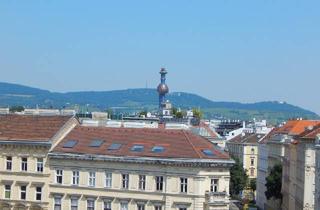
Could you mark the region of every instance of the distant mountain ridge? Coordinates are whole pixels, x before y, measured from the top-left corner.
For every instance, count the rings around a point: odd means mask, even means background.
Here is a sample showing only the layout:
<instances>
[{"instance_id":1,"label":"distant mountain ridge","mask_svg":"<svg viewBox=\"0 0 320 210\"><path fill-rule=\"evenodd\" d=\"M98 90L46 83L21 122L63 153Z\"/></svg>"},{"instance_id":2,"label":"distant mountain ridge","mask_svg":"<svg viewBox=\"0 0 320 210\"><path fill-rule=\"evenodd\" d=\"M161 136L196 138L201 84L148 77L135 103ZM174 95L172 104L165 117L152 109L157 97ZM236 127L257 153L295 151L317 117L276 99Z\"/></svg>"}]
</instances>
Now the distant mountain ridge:
<instances>
[{"instance_id":1,"label":"distant mountain ridge","mask_svg":"<svg viewBox=\"0 0 320 210\"><path fill-rule=\"evenodd\" d=\"M56 108L79 106L89 106L94 109L103 110L112 107L121 107L128 108L132 110L137 110L147 109L149 110L156 109L158 104L158 95L155 89L135 89L104 91L86 91L76 92L58 93L31 87L15 84L0 82L0 107L18 105L22 105L26 107L35 107L37 106L47 108L49 107ZM292 118L299 117L317 119L320 117L313 112L290 104L277 102L275 101L252 103L222 102L215 102L195 94L183 92L175 92L168 94L167 99L171 101L175 107L179 107L184 109L196 107L200 107L204 112L207 117L220 117L241 119L245 119L254 117L267 119L271 117L276 118L276 120L286 120L286 118Z\"/></svg>"}]
</instances>

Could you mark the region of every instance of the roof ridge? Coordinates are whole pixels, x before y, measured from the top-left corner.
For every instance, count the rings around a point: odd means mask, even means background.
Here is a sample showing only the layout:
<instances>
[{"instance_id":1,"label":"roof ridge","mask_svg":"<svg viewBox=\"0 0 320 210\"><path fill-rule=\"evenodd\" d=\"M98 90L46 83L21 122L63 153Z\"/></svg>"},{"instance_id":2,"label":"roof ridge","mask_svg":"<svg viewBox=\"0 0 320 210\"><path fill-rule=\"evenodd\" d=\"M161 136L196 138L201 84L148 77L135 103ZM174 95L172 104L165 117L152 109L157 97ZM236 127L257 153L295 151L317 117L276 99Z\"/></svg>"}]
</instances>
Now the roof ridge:
<instances>
[{"instance_id":1,"label":"roof ridge","mask_svg":"<svg viewBox=\"0 0 320 210\"><path fill-rule=\"evenodd\" d=\"M182 130L183 133L186 138L191 145L192 147L196 152L199 157L200 158L201 158L201 154L199 153L191 141L185 130Z\"/></svg>"}]
</instances>

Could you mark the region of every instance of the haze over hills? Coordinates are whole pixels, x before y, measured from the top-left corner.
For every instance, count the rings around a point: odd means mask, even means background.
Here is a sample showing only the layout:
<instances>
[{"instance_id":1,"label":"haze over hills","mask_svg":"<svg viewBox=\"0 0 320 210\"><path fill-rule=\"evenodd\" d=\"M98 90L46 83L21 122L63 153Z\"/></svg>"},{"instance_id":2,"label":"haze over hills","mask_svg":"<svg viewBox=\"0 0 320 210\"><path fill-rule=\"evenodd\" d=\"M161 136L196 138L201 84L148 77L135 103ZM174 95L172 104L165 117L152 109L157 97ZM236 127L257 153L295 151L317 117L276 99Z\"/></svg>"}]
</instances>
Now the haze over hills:
<instances>
[{"instance_id":1,"label":"haze over hills","mask_svg":"<svg viewBox=\"0 0 320 210\"><path fill-rule=\"evenodd\" d=\"M118 107L121 111L132 110L136 111L147 110L156 110L158 105L158 95L155 89L134 89L107 91L88 91L60 93L14 84L0 82L0 107L4 107L16 105L21 105L30 108L38 107L47 108L59 108L66 107L70 108L79 107L88 107L92 110L105 110L114 107ZM292 118L297 118L299 117L313 119L318 119L319 117L316 113L287 103L268 101L270 102L246 103L248 104L233 102L215 102L195 94L183 92L175 92L168 94L167 99L171 101L175 107L179 107L183 109L187 109L195 107L201 108L207 118L218 117L232 119L242 119L246 120L254 118L261 119L266 119L272 122L278 122Z\"/></svg>"}]
</instances>

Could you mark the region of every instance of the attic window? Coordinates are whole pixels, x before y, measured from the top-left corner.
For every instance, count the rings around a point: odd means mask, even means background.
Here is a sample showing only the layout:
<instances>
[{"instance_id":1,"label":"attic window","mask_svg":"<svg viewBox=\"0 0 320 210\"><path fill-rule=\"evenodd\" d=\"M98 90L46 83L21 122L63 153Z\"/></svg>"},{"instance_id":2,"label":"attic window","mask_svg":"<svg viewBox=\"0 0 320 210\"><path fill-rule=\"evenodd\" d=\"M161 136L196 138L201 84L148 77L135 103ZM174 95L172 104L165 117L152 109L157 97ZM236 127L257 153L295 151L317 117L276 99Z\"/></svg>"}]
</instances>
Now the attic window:
<instances>
[{"instance_id":1,"label":"attic window","mask_svg":"<svg viewBox=\"0 0 320 210\"><path fill-rule=\"evenodd\" d=\"M63 148L72 148L76 145L78 141L76 140L68 140L68 141L64 143Z\"/></svg>"},{"instance_id":2,"label":"attic window","mask_svg":"<svg viewBox=\"0 0 320 210\"><path fill-rule=\"evenodd\" d=\"M121 148L119 147L123 146L119 143L112 143L108 148L108 150L117 150Z\"/></svg>"},{"instance_id":3,"label":"attic window","mask_svg":"<svg viewBox=\"0 0 320 210\"><path fill-rule=\"evenodd\" d=\"M99 139L95 139L91 141L89 146L92 147L99 147L105 142L103 140Z\"/></svg>"},{"instance_id":4,"label":"attic window","mask_svg":"<svg viewBox=\"0 0 320 210\"><path fill-rule=\"evenodd\" d=\"M203 149L205 150L202 150L203 154L205 154L207 156L214 156L214 154L211 150L207 149Z\"/></svg>"},{"instance_id":5,"label":"attic window","mask_svg":"<svg viewBox=\"0 0 320 210\"><path fill-rule=\"evenodd\" d=\"M152 152L157 153L165 152L163 151L165 150L163 146L155 146L152 148Z\"/></svg>"},{"instance_id":6,"label":"attic window","mask_svg":"<svg viewBox=\"0 0 320 210\"><path fill-rule=\"evenodd\" d=\"M134 145L131 149L131 151L138 152L143 152L144 148L144 146L142 145Z\"/></svg>"}]
</instances>

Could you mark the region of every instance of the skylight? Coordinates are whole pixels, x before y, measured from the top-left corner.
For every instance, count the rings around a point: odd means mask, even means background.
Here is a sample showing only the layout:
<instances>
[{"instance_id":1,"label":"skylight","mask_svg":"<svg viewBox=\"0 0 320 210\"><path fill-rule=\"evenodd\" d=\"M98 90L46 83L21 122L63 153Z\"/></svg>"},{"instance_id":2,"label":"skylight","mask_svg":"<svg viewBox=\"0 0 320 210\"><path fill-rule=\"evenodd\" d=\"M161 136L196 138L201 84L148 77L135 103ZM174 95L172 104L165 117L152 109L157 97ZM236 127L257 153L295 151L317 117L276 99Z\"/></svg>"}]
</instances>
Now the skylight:
<instances>
[{"instance_id":1,"label":"skylight","mask_svg":"<svg viewBox=\"0 0 320 210\"><path fill-rule=\"evenodd\" d=\"M202 150L203 154L205 154L207 156L214 156L214 154L211 150L207 149L203 149L205 150Z\"/></svg>"},{"instance_id":2,"label":"skylight","mask_svg":"<svg viewBox=\"0 0 320 210\"><path fill-rule=\"evenodd\" d=\"M76 145L78 141L76 140L69 140L65 142L63 146L63 148L72 148Z\"/></svg>"},{"instance_id":3,"label":"skylight","mask_svg":"<svg viewBox=\"0 0 320 210\"><path fill-rule=\"evenodd\" d=\"M138 152L142 152L144 150L144 146L142 145L134 145L131 149L131 151Z\"/></svg>"},{"instance_id":4,"label":"skylight","mask_svg":"<svg viewBox=\"0 0 320 210\"><path fill-rule=\"evenodd\" d=\"M155 146L152 148L152 152L157 153L165 152L163 151L165 150L163 146Z\"/></svg>"},{"instance_id":5,"label":"skylight","mask_svg":"<svg viewBox=\"0 0 320 210\"><path fill-rule=\"evenodd\" d=\"M89 146L92 147L99 147L105 142L103 140L99 139L95 139L91 141Z\"/></svg>"},{"instance_id":6,"label":"skylight","mask_svg":"<svg viewBox=\"0 0 320 210\"><path fill-rule=\"evenodd\" d=\"M108 148L108 150L116 150L120 149L121 145L120 143L112 143Z\"/></svg>"}]
</instances>

